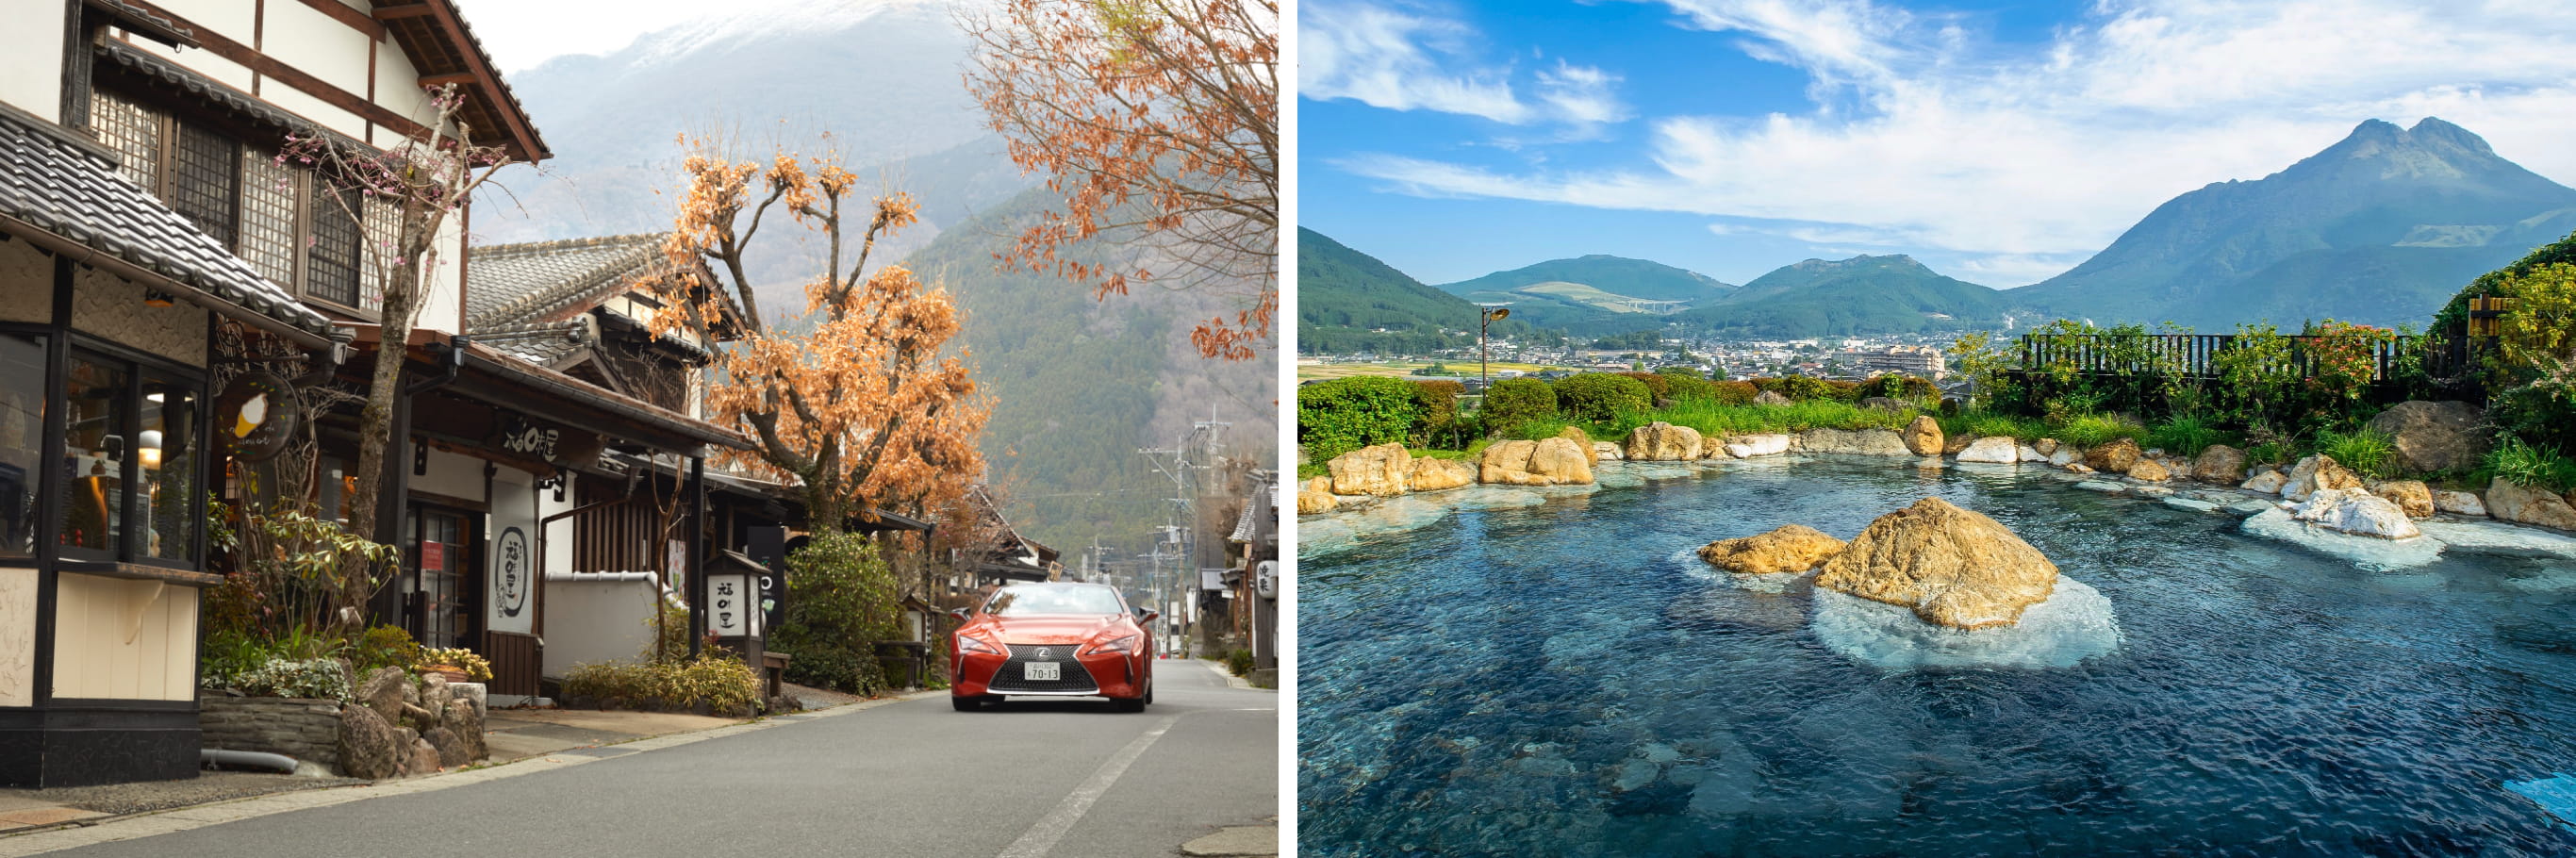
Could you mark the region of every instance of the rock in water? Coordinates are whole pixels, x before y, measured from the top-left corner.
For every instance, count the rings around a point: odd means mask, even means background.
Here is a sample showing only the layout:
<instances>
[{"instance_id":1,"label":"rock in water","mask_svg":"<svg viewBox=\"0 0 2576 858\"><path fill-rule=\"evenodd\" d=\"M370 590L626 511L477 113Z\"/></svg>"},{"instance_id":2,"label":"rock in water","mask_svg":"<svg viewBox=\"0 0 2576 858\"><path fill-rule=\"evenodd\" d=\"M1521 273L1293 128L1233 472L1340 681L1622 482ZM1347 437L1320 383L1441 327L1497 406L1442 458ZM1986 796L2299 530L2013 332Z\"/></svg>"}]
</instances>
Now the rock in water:
<instances>
[{"instance_id":1,"label":"rock in water","mask_svg":"<svg viewBox=\"0 0 2576 858\"><path fill-rule=\"evenodd\" d=\"M2359 488L2321 489L2292 510L2294 519L2345 533L2394 539L2420 537L2420 531L2397 504Z\"/></svg>"},{"instance_id":2,"label":"rock in water","mask_svg":"<svg viewBox=\"0 0 2576 858\"><path fill-rule=\"evenodd\" d=\"M2477 493L2464 491L2438 490L2433 492L2434 503L2437 509L2442 512L2471 517L2485 518L2489 513Z\"/></svg>"},{"instance_id":3,"label":"rock in water","mask_svg":"<svg viewBox=\"0 0 2576 858\"><path fill-rule=\"evenodd\" d=\"M1335 457L1327 463L1332 476L1334 493L1344 495L1366 495L1384 497L1406 492L1411 456L1401 444L1385 444L1360 448Z\"/></svg>"},{"instance_id":4,"label":"rock in water","mask_svg":"<svg viewBox=\"0 0 2576 858\"><path fill-rule=\"evenodd\" d=\"M2019 450L2014 438L2003 436L1977 438L1957 455L1957 461L1972 463L2013 463L2019 460Z\"/></svg>"},{"instance_id":5,"label":"rock in water","mask_svg":"<svg viewBox=\"0 0 2576 858\"><path fill-rule=\"evenodd\" d=\"M1809 429L1799 436L1801 450L1806 453L1887 456L1913 456L1898 432L1891 430L1842 430L1826 428Z\"/></svg>"},{"instance_id":6,"label":"rock in water","mask_svg":"<svg viewBox=\"0 0 2576 858\"><path fill-rule=\"evenodd\" d=\"M2238 484L2246 479L2246 455L2243 450L2222 444L2214 444L2205 449L2194 461L2191 470L2191 477L2198 481L2221 484Z\"/></svg>"},{"instance_id":7,"label":"rock in water","mask_svg":"<svg viewBox=\"0 0 2576 858\"><path fill-rule=\"evenodd\" d=\"M2131 464L2128 474L2132 479L2154 483L2166 482L2172 478L2172 473L2163 465L2154 460L2140 459Z\"/></svg>"},{"instance_id":8,"label":"rock in water","mask_svg":"<svg viewBox=\"0 0 2576 858\"><path fill-rule=\"evenodd\" d=\"M1412 459L1406 485L1413 491L1433 491L1457 488L1476 481L1477 471L1461 461L1427 457L1421 457Z\"/></svg>"},{"instance_id":9,"label":"rock in water","mask_svg":"<svg viewBox=\"0 0 2576 858\"><path fill-rule=\"evenodd\" d=\"M342 706L339 717L338 754L340 771L348 777L372 780L394 777L400 774L407 749L401 749L397 742L397 734L391 724L367 706Z\"/></svg>"},{"instance_id":10,"label":"rock in water","mask_svg":"<svg viewBox=\"0 0 2576 858\"><path fill-rule=\"evenodd\" d=\"M1331 511L1338 506L1338 500L1331 492L1331 481L1329 477L1315 477L1300 487L1297 499L1297 510L1300 515L1312 515Z\"/></svg>"},{"instance_id":11,"label":"rock in water","mask_svg":"<svg viewBox=\"0 0 2576 858\"><path fill-rule=\"evenodd\" d=\"M1591 444L1594 451L1596 462L1602 460L1619 461L1624 459L1624 453L1619 445L1606 441L1596 441Z\"/></svg>"},{"instance_id":12,"label":"rock in water","mask_svg":"<svg viewBox=\"0 0 2576 858\"><path fill-rule=\"evenodd\" d=\"M1809 527L1792 524L1755 536L1726 539L1710 543L1698 550L1699 556L1708 563L1731 572L1749 574L1763 574L1806 571L1831 558L1846 546L1843 541Z\"/></svg>"},{"instance_id":13,"label":"rock in water","mask_svg":"<svg viewBox=\"0 0 2576 858\"><path fill-rule=\"evenodd\" d=\"M2499 477L2492 482L2485 495L2484 502L2490 514L2497 519L2564 530L2576 530L2576 510L2563 499L2542 488L2524 488Z\"/></svg>"},{"instance_id":14,"label":"rock in water","mask_svg":"<svg viewBox=\"0 0 2576 858\"><path fill-rule=\"evenodd\" d=\"M2303 502L2318 491L2329 489L2361 488L2363 484L2360 477L2327 455L2313 455L2302 459L2293 467L2280 491L2284 499L2293 502Z\"/></svg>"},{"instance_id":15,"label":"rock in water","mask_svg":"<svg viewBox=\"0 0 2576 858\"><path fill-rule=\"evenodd\" d=\"M2141 456L2141 450L2133 439L2122 438L2092 449L2085 454L2085 463L2100 472L2120 474L2126 474Z\"/></svg>"},{"instance_id":16,"label":"rock in water","mask_svg":"<svg viewBox=\"0 0 2576 858\"><path fill-rule=\"evenodd\" d=\"M2032 443L2033 448L2045 456L2054 457L2058 452L2060 442L2053 438L2042 438Z\"/></svg>"},{"instance_id":17,"label":"rock in water","mask_svg":"<svg viewBox=\"0 0 2576 858\"><path fill-rule=\"evenodd\" d=\"M1569 425L1563 428L1557 436L1574 442L1580 447L1587 460L1587 467L1597 466L1600 460L1599 452L1594 449L1593 442L1585 431L1578 427Z\"/></svg>"},{"instance_id":18,"label":"rock in water","mask_svg":"<svg viewBox=\"0 0 2576 858\"><path fill-rule=\"evenodd\" d=\"M1784 454L1788 451L1791 438L1784 434L1756 434L1731 437L1723 444L1726 451L1732 458L1749 458Z\"/></svg>"},{"instance_id":19,"label":"rock in water","mask_svg":"<svg viewBox=\"0 0 2576 858\"><path fill-rule=\"evenodd\" d=\"M1963 433L1958 435L1953 435L1946 438L1942 448L1942 455L1956 456L1972 445L1977 438L1971 434Z\"/></svg>"},{"instance_id":20,"label":"rock in water","mask_svg":"<svg viewBox=\"0 0 2576 858\"><path fill-rule=\"evenodd\" d=\"M2047 599L2057 580L2057 569L2047 558L1991 517L1959 508L1938 498L1926 498L1907 508L1878 518L1846 545L1845 550L1826 563L1816 585L1847 594L1909 607L1924 621L1955 628L1977 628L2015 623L2025 609Z\"/></svg>"},{"instance_id":21,"label":"rock in water","mask_svg":"<svg viewBox=\"0 0 2576 858\"><path fill-rule=\"evenodd\" d=\"M1580 443L1560 436L1543 440L1538 443L1531 457L1531 472L1544 477L1549 484L1586 484L1594 482L1588 442Z\"/></svg>"},{"instance_id":22,"label":"rock in water","mask_svg":"<svg viewBox=\"0 0 2576 858\"><path fill-rule=\"evenodd\" d=\"M1928 667L2047 668L2069 667L2116 650L2123 639L2110 599L2074 578L2059 577L2045 601L2030 607L2013 626L1965 631L1925 624L1901 607L1823 590L1816 591L1812 632L1828 649L1852 659L1886 669L1903 670Z\"/></svg>"},{"instance_id":23,"label":"rock in water","mask_svg":"<svg viewBox=\"0 0 2576 858\"><path fill-rule=\"evenodd\" d=\"M1480 467L1480 480L1490 484L1533 485L1590 484L1594 479L1583 450L1572 441L1560 436L1536 442L1516 440L1492 445L1486 448Z\"/></svg>"},{"instance_id":24,"label":"rock in water","mask_svg":"<svg viewBox=\"0 0 2576 858\"><path fill-rule=\"evenodd\" d=\"M1909 452L1918 456L1936 456L1942 454L1945 442L1944 433L1937 421L1928 415L1917 415L1901 433L1902 442Z\"/></svg>"},{"instance_id":25,"label":"rock in water","mask_svg":"<svg viewBox=\"0 0 2576 858\"><path fill-rule=\"evenodd\" d=\"M2411 471L2431 472L2474 467L2487 452L2490 441L2489 432L2480 425L2484 422L2483 412L2475 406L2461 402L2407 401L2391 407L2368 422L2365 428L2384 432L2391 436L2400 464Z\"/></svg>"},{"instance_id":26,"label":"rock in water","mask_svg":"<svg viewBox=\"0 0 2576 858\"><path fill-rule=\"evenodd\" d=\"M1503 483L1512 482L1511 475L1527 473L1529 457L1536 451L1536 442L1524 440L1511 440L1494 443L1485 448L1479 461L1480 481L1487 483Z\"/></svg>"},{"instance_id":27,"label":"rock in water","mask_svg":"<svg viewBox=\"0 0 2576 858\"><path fill-rule=\"evenodd\" d=\"M1700 459L1704 441L1698 430L1684 426L1675 426L1663 420L1633 429L1624 448L1625 459L1631 461L1669 461Z\"/></svg>"},{"instance_id":28,"label":"rock in water","mask_svg":"<svg viewBox=\"0 0 2576 858\"><path fill-rule=\"evenodd\" d=\"M2287 476L2271 466L2263 466L2252 476L2239 486L2243 489L2266 494L2279 494L2287 483Z\"/></svg>"},{"instance_id":29,"label":"rock in water","mask_svg":"<svg viewBox=\"0 0 2576 858\"><path fill-rule=\"evenodd\" d=\"M2368 483L2366 487L2370 493L2383 498L2397 505L2409 518L2423 519L2432 517L2437 511L2432 492L2426 483L2416 480L2393 480Z\"/></svg>"}]
</instances>

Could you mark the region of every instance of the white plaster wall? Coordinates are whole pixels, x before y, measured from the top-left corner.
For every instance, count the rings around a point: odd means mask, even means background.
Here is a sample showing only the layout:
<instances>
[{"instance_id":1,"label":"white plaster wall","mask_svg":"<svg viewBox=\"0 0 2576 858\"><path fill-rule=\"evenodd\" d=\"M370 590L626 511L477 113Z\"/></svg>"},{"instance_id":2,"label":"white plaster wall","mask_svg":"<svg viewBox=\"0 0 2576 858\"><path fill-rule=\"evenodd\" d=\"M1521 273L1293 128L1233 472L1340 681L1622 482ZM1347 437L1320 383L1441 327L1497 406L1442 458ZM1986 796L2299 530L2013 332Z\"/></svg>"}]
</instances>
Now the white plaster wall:
<instances>
[{"instance_id":1,"label":"white plaster wall","mask_svg":"<svg viewBox=\"0 0 2576 858\"><path fill-rule=\"evenodd\" d=\"M463 325L463 300L458 277L465 251L462 216L451 215L442 226L437 241L440 249L436 265L423 271L428 290L416 326L449 333L461 332Z\"/></svg>"},{"instance_id":2,"label":"white plaster wall","mask_svg":"<svg viewBox=\"0 0 2576 858\"><path fill-rule=\"evenodd\" d=\"M23 239L0 242L0 321L50 323L53 288L53 258Z\"/></svg>"},{"instance_id":3,"label":"white plaster wall","mask_svg":"<svg viewBox=\"0 0 2576 858\"><path fill-rule=\"evenodd\" d=\"M427 98L418 84L419 75L399 45L389 40L379 44L376 53L376 88L373 101L396 114L417 122L426 123L432 115ZM365 96L363 89L353 91Z\"/></svg>"},{"instance_id":4,"label":"white plaster wall","mask_svg":"<svg viewBox=\"0 0 2576 858\"><path fill-rule=\"evenodd\" d=\"M655 588L651 581L547 580L544 593L546 609L542 675L561 677L575 665L615 661L634 662L651 642L651 629L648 624L654 609Z\"/></svg>"},{"instance_id":5,"label":"white plaster wall","mask_svg":"<svg viewBox=\"0 0 2576 858\"><path fill-rule=\"evenodd\" d=\"M35 630L37 621L37 571L31 568L0 568L0 707L31 706L34 701Z\"/></svg>"},{"instance_id":6,"label":"white plaster wall","mask_svg":"<svg viewBox=\"0 0 2576 858\"><path fill-rule=\"evenodd\" d=\"M50 121L60 122L62 53L69 6L59 0L0 0L0 20L9 24L0 27L0 101Z\"/></svg>"},{"instance_id":7,"label":"white plaster wall","mask_svg":"<svg viewBox=\"0 0 2576 858\"><path fill-rule=\"evenodd\" d=\"M415 474L410 480L410 488L415 491L479 501L486 500L483 470L484 460L435 449L428 451L427 474ZM409 468L410 462L402 462L400 466Z\"/></svg>"},{"instance_id":8,"label":"white plaster wall","mask_svg":"<svg viewBox=\"0 0 2576 858\"><path fill-rule=\"evenodd\" d=\"M272 82L261 87L260 98L282 109L357 140L365 141L368 124L355 114L331 105L291 87Z\"/></svg>"},{"instance_id":9,"label":"white plaster wall","mask_svg":"<svg viewBox=\"0 0 2576 858\"><path fill-rule=\"evenodd\" d=\"M566 511L577 505L576 483L585 477L567 475L571 483L566 485L563 500L557 501L552 490L538 493L537 510L540 532L536 537L543 560L540 572L572 572L575 523L569 517L544 524L546 518Z\"/></svg>"},{"instance_id":10,"label":"white plaster wall","mask_svg":"<svg viewBox=\"0 0 2576 858\"><path fill-rule=\"evenodd\" d=\"M66 572L58 575L53 697L58 698L172 700L194 700L199 592L194 588L151 581L116 579Z\"/></svg>"},{"instance_id":11,"label":"white plaster wall","mask_svg":"<svg viewBox=\"0 0 2576 858\"><path fill-rule=\"evenodd\" d=\"M265 31L261 52L339 89L364 97L368 90L368 36L319 11L297 2L265 2ZM240 7L247 14L252 5L234 0L206 0ZM236 38L243 44L251 44L247 34Z\"/></svg>"},{"instance_id":12,"label":"white plaster wall","mask_svg":"<svg viewBox=\"0 0 2576 858\"><path fill-rule=\"evenodd\" d=\"M247 67L220 57L206 50L192 49L181 51L147 39L135 38L127 44L146 53L169 59L178 64L245 93L252 91L253 75ZM238 38L244 45L250 42L246 32ZM284 88L271 82L269 88Z\"/></svg>"},{"instance_id":13,"label":"white plaster wall","mask_svg":"<svg viewBox=\"0 0 2576 858\"><path fill-rule=\"evenodd\" d=\"M196 28L212 31L245 46L253 45L255 41L257 3L243 2L239 0L159 0L154 5L185 20ZM203 51L192 51L193 54L204 55Z\"/></svg>"}]
</instances>

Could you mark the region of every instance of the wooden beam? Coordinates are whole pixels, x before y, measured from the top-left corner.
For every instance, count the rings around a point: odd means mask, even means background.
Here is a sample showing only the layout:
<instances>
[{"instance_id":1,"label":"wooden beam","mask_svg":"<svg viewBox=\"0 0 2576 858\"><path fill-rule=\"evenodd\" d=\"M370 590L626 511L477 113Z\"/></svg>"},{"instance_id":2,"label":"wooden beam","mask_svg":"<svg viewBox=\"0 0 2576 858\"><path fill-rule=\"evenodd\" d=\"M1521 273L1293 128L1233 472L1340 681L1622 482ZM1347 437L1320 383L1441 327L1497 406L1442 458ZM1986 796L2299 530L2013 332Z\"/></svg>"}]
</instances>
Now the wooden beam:
<instances>
[{"instance_id":1,"label":"wooden beam","mask_svg":"<svg viewBox=\"0 0 2576 858\"><path fill-rule=\"evenodd\" d=\"M373 10L372 18L380 22L433 15L437 11L433 4L427 1L400 5L379 7ZM308 0L308 2L332 2L332 0Z\"/></svg>"},{"instance_id":2,"label":"wooden beam","mask_svg":"<svg viewBox=\"0 0 2576 858\"><path fill-rule=\"evenodd\" d=\"M193 29L203 49L216 56L242 65L254 72L374 123L386 126L406 136L418 136L423 129L419 123L361 97L323 81L303 71L213 31L196 25L140 0L125 0L129 4ZM317 126L329 128L328 124L316 122Z\"/></svg>"},{"instance_id":3,"label":"wooden beam","mask_svg":"<svg viewBox=\"0 0 2576 858\"><path fill-rule=\"evenodd\" d=\"M518 157L532 163L548 157L551 153L543 150L541 142L527 118L508 101L497 70L490 67L483 57L450 3L440 0L429 0L419 5L430 6L443 31L455 46L467 69L483 79L480 95L489 111L501 118L514 141Z\"/></svg>"},{"instance_id":4,"label":"wooden beam","mask_svg":"<svg viewBox=\"0 0 2576 858\"><path fill-rule=\"evenodd\" d=\"M451 84L463 85L476 83L478 79L477 75L470 72L452 72L448 73L423 75L418 78L418 84L424 89L428 89Z\"/></svg>"},{"instance_id":5,"label":"wooden beam","mask_svg":"<svg viewBox=\"0 0 2576 858\"><path fill-rule=\"evenodd\" d=\"M372 39L383 36L383 26L365 13L336 0L299 0L305 5L349 27L367 35Z\"/></svg>"}]
</instances>

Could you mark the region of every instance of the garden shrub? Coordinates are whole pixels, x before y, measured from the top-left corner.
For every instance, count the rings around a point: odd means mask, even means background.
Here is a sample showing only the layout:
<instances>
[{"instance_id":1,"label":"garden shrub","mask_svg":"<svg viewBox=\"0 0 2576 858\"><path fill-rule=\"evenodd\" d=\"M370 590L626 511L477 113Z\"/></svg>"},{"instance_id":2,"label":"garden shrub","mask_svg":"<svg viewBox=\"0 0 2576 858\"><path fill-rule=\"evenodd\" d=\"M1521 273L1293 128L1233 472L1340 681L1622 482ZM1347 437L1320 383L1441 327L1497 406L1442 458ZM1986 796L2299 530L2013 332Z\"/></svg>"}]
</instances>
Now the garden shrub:
<instances>
[{"instance_id":1,"label":"garden shrub","mask_svg":"<svg viewBox=\"0 0 2576 858\"><path fill-rule=\"evenodd\" d=\"M2336 462L2354 471L2373 478L2388 478L2398 476L2400 471L2392 436L2382 431L2365 429L2351 432L2324 430L2316 433L2315 452L2334 458Z\"/></svg>"},{"instance_id":2,"label":"garden shrub","mask_svg":"<svg viewBox=\"0 0 2576 858\"><path fill-rule=\"evenodd\" d=\"M1658 403L1670 399L1672 394L1672 385L1671 376L1655 372L1643 372L1631 371L1612 374L1618 376L1636 379L1646 386L1651 402Z\"/></svg>"},{"instance_id":3,"label":"garden shrub","mask_svg":"<svg viewBox=\"0 0 2576 858\"><path fill-rule=\"evenodd\" d=\"M1842 382L1799 375L1790 375L1781 377L1753 379L1751 383L1760 391L1777 393L1794 401L1825 400L1850 400L1858 398L1852 395L1858 391L1858 384L1850 382Z\"/></svg>"},{"instance_id":4,"label":"garden shrub","mask_svg":"<svg viewBox=\"0 0 2576 858\"><path fill-rule=\"evenodd\" d=\"M351 648L350 655L353 667L361 676L383 667L397 667L409 671L422 663L422 648L404 628L390 625L378 625L368 629Z\"/></svg>"},{"instance_id":5,"label":"garden shrub","mask_svg":"<svg viewBox=\"0 0 2576 858\"><path fill-rule=\"evenodd\" d=\"M1885 397L1919 403L1928 402L1939 394L1938 387L1930 380L1915 376L1889 373L1877 376L1860 383L1855 391L1858 398Z\"/></svg>"},{"instance_id":6,"label":"garden shrub","mask_svg":"<svg viewBox=\"0 0 2576 858\"><path fill-rule=\"evenodd\" d=\"M348 667L338 659L320 658L297 660L272 658L258 666L231 676L225 686L239 691L246 696L341 700L346 701L352 697Z\"/></svg>"},{"instance_id":7,"label":"garden shrub","mask_svg":"<svg viewBox=\"0 0 2576 858\"><path fill-rule=\"evenodd\" d=\"M2154 427L2140 442L2149 448L2160 448L2172 454L2188 457L2195 457L2210 446L2227 441L2227 435L2198 415L2181 415Z\"/></svg>"},{"instance_id":8,"label":"garden shrub","mask_svg":"<svg viewBox=\"0 0 2576 858\"><path fill-rule=\"evenodd\" d=\"M1546 382L1529 378L1515 378L1494 382L1484 397L1479 417L1488 433L1497 434L1508 432L1525 420L1554 418L1560 414L1558 392Z\"/></svg>"},{"instance_id":9,"label":"garden shrub","mask_svg":"<svg viewBox=\"0 0 2576 858\"><path fill-rule=\"evenodd\" d=\"M1377 444L1405 442L1422 418L1419 387L1402 379L1379 376L1354 376L1302 386L1297 391L1298 437L1312 459L1322 462L1354 449Z\"/></svg>"},{"instance_id":10,"label":"garden shrub","mask_svg":"<svg viewBox=\"0 0 2576 858\"><path fill-rule=\"evenodd\" d=\"M1606 421L1625 411L1647 412L1653 405L1650 390L1645 383L1625 374L1583 373L1559 380L1554 386L1561 412L1569 418L1599 422Z\"/></svg>"},{"instance_id":11,"label":"garden shrub","mask_svg":"<svg viewBox=\"0 0 2576 858\"><path fill-rule=\"evenodd\" d=\"M1226 661L1228 669L1231 674L1239 677L1248 675L1254 668L1256 661L1255 655L1249 649L1234 649L1227 654Z\"/></svg>"},{"instance_id":12,"label":"garden shrub","mask_svg":"<svg viewBox=\"0 0 2576 858\"><path fill-rule=\"evenodd\" d=\"M1433 445L1436 439L1444 439L1453 444L1461 428L1457 399L1464 391L1463 383L1453 380L1437 379L1414 381L1417 402L1420 406L1419 417L1409 446L1419 447Z\"/></svg>"},{"instance_id":13,"label":"garden shrub","mask_svg":"<svg viewBox=\"0 0 2576 858\"><path fill-rule=\"evenodd\" d=\"M1718 403L1739 405L1749 403L1759 391L1753 382L1737 380L1711 382L1715 399Z\"/></svg>"},{"instance_id":14,"label":"garden shrub","mask_svg":"<svg viewBox=\"0 0 2576 858\"><path fill-rule=\"evenodd\" d=\"M2489 451L2481 470L2492 478L2500 478L2519 486L2544 489L2556 493L2576 492L2576 460L2552 450L2535 447L2516 437L2507 436Z\"/></svg>"},{"instance_id":15,"label":"garden shrub","mask_svg":"<svg viewBox=\"0 0 2576 858\"><path fill-rule=\"evenodd\" d=\"M885 689L885 679L873 651L878 642L897 639L901 629L901 607L896 578L874 542L858 534L829 531L813 535L806 546L789 556L789 597L786 615L774 636L774 647L802 661L809 657L825 662L808 675L820 678L828 671L837 682L826 687L849 693L873 695Z\"/></svg>"},{"instance_id":16,"label":"garden shrub","mask_svg":"<svg viewBox=\"0 0 2576 858\"><path fill-rule=\"evenodd\" d=\"M635 664L609 663L575 665L564 678L563 695L605 699L618 698L634 704L664 708L685 708L704 701L715 711L746 711L760 700L760 681L749 665L733 657L708 654L693 660Z\"/></svg>"},{"instance_id":17,"label":"garden shrub","mask_svg":"<svg viewBox=\"0 0 2576 858\"><path fill-rule=\"evenodd\" d=\"M1697 400L1715 400L1719 398L1716 384L1702 378L1694 376L1669 375L1669 398L1674 401Z\"/></svg>"},{"instance_id":18,"label":"garden shrub","mask_svg":"<svg viewBox=\"0 0 2576 858\"><path fill-rule=\"evenodd\" d=\"M2514 385L2497 391L2491 418L2501 430L2542 448L2562 452L2576 452L2576 262L2555 262L2505 274L2498 283L2499 292L2513 296L2516 303L2500 322L2501 358Z\"/></svg>"}]
</instances>

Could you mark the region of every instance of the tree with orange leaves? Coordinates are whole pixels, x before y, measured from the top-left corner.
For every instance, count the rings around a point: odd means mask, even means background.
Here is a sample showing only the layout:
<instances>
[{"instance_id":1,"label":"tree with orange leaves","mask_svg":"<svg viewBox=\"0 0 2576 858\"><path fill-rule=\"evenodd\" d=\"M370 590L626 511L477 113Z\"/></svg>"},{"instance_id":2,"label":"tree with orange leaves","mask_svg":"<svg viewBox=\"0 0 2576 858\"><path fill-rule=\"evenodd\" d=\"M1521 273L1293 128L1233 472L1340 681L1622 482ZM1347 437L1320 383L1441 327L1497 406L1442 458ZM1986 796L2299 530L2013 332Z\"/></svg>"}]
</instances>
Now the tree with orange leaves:
<instances>
[{"instance_id":1,"label":"tree with orange leaves","mask_svg":"<svg viewBox=\"0 0 2576 858\"><path fill-rule=\"evenodd\" d=\"M759 443L744 464L802 489L812 529L835 530L872 509L931 515L962 496L984 468L976 441L989 411L960 356L941 353L963 322L948 292L928 286L899 264L867 269L877 239L916 222L916 204L906 194L875 198L866 210L852 206L856 178L832 156L805 158L784 150L767 162L733 161L701 144L684 163L687 185L665 253L675 273L656 285L662 305L650 325L655 334L679 333L717 347L704 402L709 420L748 431ZM753 242L769 217L780 214L822 238L828 250L822 268L807 280L803 316L775 328L767 325L746 271Z\"/></svg>"},{"instance_id":2,"label":"tree with orange leaves","mask_svg":"<svg viewBox=\"0 0 2576 858\"><path fill-rule=\"evenodd\" d=\"M1153 282L1172 288L1249 288L1233 318L1215 317L1198 325L1192 339L1204 356L1244 361L1260 354L1277 308L1277 5L1275 0L1003 0L997 10L961 21L979 44L966 82L1022 169L1047 172L1050 189L1065 195L1065 205L1021 232L1005 262L1091 284L1098 298L1127 293L1131 284ZM1149 249L1133 264L1087 263L1068 251L1069 245L1101 237L1127 241Z\"/></svg>"}]
</instances>

